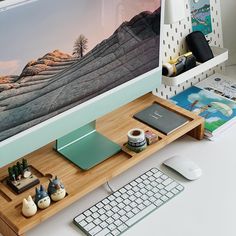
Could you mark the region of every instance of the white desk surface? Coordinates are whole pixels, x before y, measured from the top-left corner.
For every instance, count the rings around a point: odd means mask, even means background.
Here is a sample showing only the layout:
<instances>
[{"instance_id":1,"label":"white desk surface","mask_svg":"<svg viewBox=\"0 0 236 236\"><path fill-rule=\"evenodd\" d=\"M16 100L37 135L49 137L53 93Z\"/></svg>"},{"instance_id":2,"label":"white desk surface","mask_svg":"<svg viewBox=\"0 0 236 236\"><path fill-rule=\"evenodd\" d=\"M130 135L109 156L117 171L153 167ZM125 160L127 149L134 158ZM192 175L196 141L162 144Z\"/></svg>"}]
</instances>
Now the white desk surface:
<instances>
[{"instance_id":1,"label":"white desk surface","mask_svg":"<svg viewBox=\"0 0 236 236\"><path fill-rule=\"evenodd\" d=\"M188 136L182 138L169 145L146 160L114 179L110 182L111 186L116 189L120 187L149 169L153 167L157 167L185 186L185 190L180 194L148 216L123 234L125 236L143 236L141 235L153 236L236 236L236 154L235 150L236 144L236 125L230 129L216 141L212 142L207 140L198 141ZM51 236L80 236L85 235L73 225L72 220L75 216L107 196L107 192L105 187L100 187L72 205L32 230L26 235L31 236L40 236L44 235ZM163 161L176 154L186 156L190 158L198 164L203 169L203 175L199 180L191 182L186 180L182 177L168 169L162 165ZM229 67L228 74L232 74L236 71Z\"/></svg>"}]
</instances>

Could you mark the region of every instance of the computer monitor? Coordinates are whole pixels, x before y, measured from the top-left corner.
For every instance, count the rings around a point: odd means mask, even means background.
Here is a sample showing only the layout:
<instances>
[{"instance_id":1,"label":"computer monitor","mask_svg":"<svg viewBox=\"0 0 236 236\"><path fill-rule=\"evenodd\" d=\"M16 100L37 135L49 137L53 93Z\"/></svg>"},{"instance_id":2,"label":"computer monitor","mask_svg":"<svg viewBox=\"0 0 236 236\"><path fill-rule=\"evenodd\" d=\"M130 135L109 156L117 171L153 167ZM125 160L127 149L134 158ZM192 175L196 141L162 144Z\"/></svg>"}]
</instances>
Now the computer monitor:
<instances>
[{"instance_id":1,"label":"computer monitor","mask_svg":"<svg viewBox=\"0 0 236 236\"><path fill-rule=\"evenodd\" d=\"M83 169L88 169L119 151L120 147L96 131L95 126L96 119L133 100L151 91L159 86L161 82L161 55L160 48L163 5L160 0L38 0L30 1L14 0L14 5L7 8L7 3L11 4L12 0L5 0L0 2L0 43L0 166L7 164L57 139L55 149L61 154Z\"/></svg>"}]
</instances>

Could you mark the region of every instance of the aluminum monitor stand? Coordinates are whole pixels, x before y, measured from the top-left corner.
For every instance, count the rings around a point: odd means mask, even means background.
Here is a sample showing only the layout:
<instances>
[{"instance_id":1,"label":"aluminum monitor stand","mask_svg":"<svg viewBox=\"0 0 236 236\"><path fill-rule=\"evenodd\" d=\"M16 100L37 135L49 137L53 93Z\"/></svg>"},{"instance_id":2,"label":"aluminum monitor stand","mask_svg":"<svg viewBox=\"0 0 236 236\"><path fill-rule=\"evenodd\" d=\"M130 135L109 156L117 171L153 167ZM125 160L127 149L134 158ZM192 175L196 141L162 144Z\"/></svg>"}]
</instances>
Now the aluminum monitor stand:
<instances>
[{"instance_id":1,"label":"aluminum monitor stand","mask_svg":"<svg viewBox=\"0 0 236 236\"><path fill-rule=\"evenodd\" d=\"M61 138L57 139L55 148L57 152L58 152L62 155L67 159L82 169L87 170L93 167L121 151L121 147L117 144L113 142L98 132L96 130L96 122L94 121L86 125Z\"/></svg>"}]
</instances>

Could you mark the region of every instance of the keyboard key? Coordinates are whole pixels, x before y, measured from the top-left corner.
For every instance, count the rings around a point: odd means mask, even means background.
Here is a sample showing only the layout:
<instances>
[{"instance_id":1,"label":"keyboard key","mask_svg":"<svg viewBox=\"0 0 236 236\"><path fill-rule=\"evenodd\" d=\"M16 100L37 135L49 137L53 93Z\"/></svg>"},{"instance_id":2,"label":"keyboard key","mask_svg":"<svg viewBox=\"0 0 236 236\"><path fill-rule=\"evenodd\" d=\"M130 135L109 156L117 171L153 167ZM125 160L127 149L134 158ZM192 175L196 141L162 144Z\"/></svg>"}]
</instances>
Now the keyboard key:
<instances>
[{"instance_id":1,"label":"keyboard key","mask_svg":"<svg viewBox=\"0 0 236 236\"><path fill-rule=\"evenodd\" d=\"M109 204L110 201L107 199L105 199L101 202L105 205Z\"/></svg>"},{"instance_id":2,"label":"keyboard key","mask_svg":"<svg viewBox=\"0 0 236 236\"><path fill-rule=\"evenodd\" d=\"M131 202L130 207L134 208L138 205L137 204L136 202Z\"/></svg>"},{"instance_id":3,"label":"keyboard key","mask_svg":"<svg viewBox=\"0 0 236 236\"><path fill-rule=\"evenodd\" d=\"M118 213L121 217L122 216L126 214L126 211L122 209L121 210L120 209Z\"/></svg>"},{"instance_id":4,"label":"keyboard key","mask_svg":"<svg viewBox=\"0 0 236 236\"><path fill-rule=\"evenodd\" d=\"M141 189L139 187L135 186L135 188L134 186L132 190L135 192L139 191Z\"/></svg>"},{"instance_id":5,"label":"keyboard key","mask_svg":"<svg viewBox=\"0 0 236 236\"><path fill-rule=\"evenodd\" d=\"M84 215L88 217L89 216L93 213L89 210L88 210L84 212Z\"/></svg>"},{"instance_id":6,"label":"keyboard key","mask_svg":"<svg viewBox=\"0 0 236 236\"><path fill-rule=\"evenodd\" d=\"M145 194L148 195L150 197L154 195L155 194L151 191L149 191Z\"/></svg>"},{"instance_id":7,"label":"keyboard key","mask_svg":"<svg viewBox=\"0 0 236 236\"><path fill-rule=\"evenodd\" d=\"M165 180L162 184L165 186L169 185L172 181L173 183L172 179L169 178Z\"/></svg>"},{"instance_id":8,"label":"keyboard key","mask_svg":"<svg viewBox=\"0 0 236 236\"><path fill-rule=\"evenodd\" d=\"M142 183L139 183L138 186L140 188L144 188L146 186Z\"/></svg>"},{"instance_id":9,"label":"keyboard key","mask_svg":"<svg viewBox=\"0 0 236 236\"><path fill-rule=\"evenodd\" d=\"M171 190L172 193L176 195L176 194L180 193L178 192L180 191L175 188Z\"/></svg>"},{"instance_id":10,"label":"keyboard key","mask_svg":"<svg viewBox=\"0 0 236 236\"><path fill-rule=\"evenodd\" d=\"M130 202L131 201L135 201L137 197L136 197L133 195L129 197Z\"/></svg>"},{"instance_id":11,"label":"keyboard key","mask_svg":"<svg viewBox=\"0 0 236 236\"><path fill-rule=\"evenodd\" d=\"M178 185L176 182L173 182L164 188L166 189L164 190L169 191L174 188Z\"/></svg>"},{"instance_id":12,"label":"keyboard key","mask_svg":"<svg viewBox=\"0 0 236 236\"><path fill-rule=\"evenodd\" d=\"M117 226L119 226L123 224L124 223L120 220L117 220L113 223Z\"/></svg>"},{"instance_id":13,"label":"keyboard key","mask_svg":"<svg viewBox=\"0 0 236 236\"><path fill-rule=\"evenodd\" d=\"M132 195L134 194L134 191L130 190L126 193L131 196Z\"/></svg>"},{"instance_id":14,"label":"keyboard key","mask_svg":"<svg viewBox=\"0 0 236 236\"><path fill-rule=\"evenodd\" d=\"M113 195L111 195L107 198L111 201L113 201L115 198L115 196Z\"/></svg>"},{"instance_id":15,"label":"keyboard key","mask_svg":"<svg viewBox=\"0 0 236 236\"><path fill-rule=\"evenodd\" d=\"M136 181L137 183L141 183L143 181L140 177L136 179Z\"/></svg>"},{"instance_id":16,"label":"keyboard key","mask_svg":"<svg viewBox=\"0 0 236 236\"><path fill-rule=\"evenodd\" d=\"M104 229L97 234L96 236L104 236L108 234L110 232L108 228L106 228Z\"/></svg>"},{"instance_id":17,"label":"keyboard key","mask_svg":"<svg viewBox=\"0 0 236 236\"><path fill-rule=\"evenodd\" d=\"M153 203L154 201L155 203L156 199L155 197L151 197L150 196L149 201Z\"/></svg>"},{"instance_id":18,"label":"keyboard key","mask_svg":"<svg viewBox=\"0 0 236 236\"><path fill-rule=\"evenodd\" d=\"M150 171L149 170L146 174L146 175L151 176L154 174Z\"/></svg>"},{"instance_id":19,"label":"keyboard key","mask_svg":"<svg viewBox=\"0 0 236 236\"><path fill-rule=\"evenodd\" d=\"M120 217L117 213L115 214L111 217L115 220L119 219Z\"/></svg>"},{"instance_id":20,"label":"keyboard key","mask_svg":"<svg viewBox=\"0 0 236 236\"><path fill-rule=\"evenodd\" d=\"M113 215L114 214L110 209L107 213L106 211L106 215L109 217Z\"/></svg>"},{"instance_id":21,"label":"keyboard key","mask_svg":"<svg viewBox=\"0 0 236 236\"><path fill-rule=\"evenodd\" d=\"M90 223L83 228L87 231L91 231L90 230L95 227L95 224L91 222L92 223Z\"/></svg>"},{"instance_id":22,"label":"keyboard key","mask_svg":"<svg viewBox=\"0 0 236 236\"><path fill-rule=\"evenodd\" d=\"M121 196L121 193L120 192L116 192L115 191L114 196L117 197Z\"/></svg>"},{"instance_id":23,"label":"keyboard key","mask_svg":"<svg viewBox=\"0 0 236 236\"><path fill-rule=\"evenodd\" d=\"M134 195L138 198L142 196L143 195L139 192L136 192Z\"/></svg>"},{"instance_id":24,"label":"keyboard key","mask_svg":"<svg viewBox=\"0 0 236 236\"><path fill-rule=\"evenodd\" d=\"M103 228L106 228L108 225L109 224L105 221L104 221L99 225Z\"/></svg>"},{"instance_id":25,"label":"keyboard key","mask_svg":"<svg viewBox=\"0 0 236 236\"><path fill-rule=\"evenodd\" d=\"M102 230L103 229L99 226L97 226L93 228L89 233L92 235L94 235L98 233L98 232Z\"/></svg>"},{"instance_id":26,"label":"keyboard key","mask_svg":"<svg viewBox=\"0 0 236 236\"><path fill-rule=\"evenodd\" d=\"M163 174L161 172L158 172L154 174L155 179L156 178L158 178Z\"/></svg>"},{"instance_id":27,"label":"keyboard key","mask_svg":"<svg viewBox=\"0 0 236 236\"><path fill-rule=\"evenodd\" d=\"M128 205L132 202L128 199L126 199L124 202L124 204Z\"/></svg>"},{"instance_id":28,"label":"keyboard key","mask_svg":"<svg viewBox=\"0 0 236 236\"><path fill-rule=\"evenodd\" d=\"M121 195L121 196L124 200L130 197L129 196L129 195L125 193Z\"/></svg>"},{"instance_id":29,"label":"keyboard key","mask_svg":"<svg viewBox=\"0 0 236 236\"><path fill-rule=\"evenodd\" d=\"M120 210L116 205L113 209L112 207L112 211L115 213L119 211Z\"/></svg>"},{"instance_id":30,"label":"keyboard key","mask_svg":"<svg viewBox=\"0 0 236 236\"><path fill-rule=\"evenodd\" d=\"M163 184L159 184L157 187L157 188L162 189L164 188L164 185Z\"/></svg>"},{"instance_id":31,"label":"keyboard key","mask_svg":"<svg viewBox=\"0 0 236 236\"><path fill-rule=\"evenodd\" d=\"M112 224L108 226L108 227L111 231L115 229L116 229L116 228L115 224Z\"/></svg>"},{"instance_id":32,"label":"keyboard key","mask_svg":"<svg viewBox=\"0 0 236 236\"><path fill-rule=\"evenodd\" d=\"M113 208L114 207L119 204L114 200L110 202L110 204Z\"/></svg>"},{"instance_id":33,"label":"keyboard key","mask_svg":"<svg viewBox=\"0 0 236 236\"><path fill-rule=\"evenodd\" d=\"M93 221L93 219L90 215L87 219L86 217L86 221L89 223Z\"/></svg>"},{"instance_id":34,"label":"keyboard key","mask_svg":"<svg viewBox=\"0 0 236 236\"><path fill-rule=\"evenodd\" d=\"M137 198L135 202L138 204L141 204L143 202L142 199L138 198L138 200Z\"/></svg>"},{"instance_id":35,"label":"keyboard key","mask_svg":"<svg viewBox=\"0 0 236 236\"><path fill-rule=\"evenodd\" d=\"M82 214L78 216L75 218L76 223L77 221L78 223L86 218L85 215Z\"/></svg>"},{"instance_id":36,"label":"keyboard key","mask_svg":"<svg viewBox=\"0 0 236 236\"><path fill-rule=\"evenodd\" d=\"M175 195L173 193L169 192L165 195L169 198L171 198Z\"/></svg>"},{"instance_id":37,"label":"keyboard key","mask_svg":"<svg viewBox=\"0 0 236 236\"><path fill-rule=\"evenodd\" d=\"M105 207L104 205L104 210L109 211L112 207L110 205L106 205ZM101 215L102 214L104 213L100 213L101 209L98 211Z\"/></svg>"},{"instance_id":38,"label":"keyboard key","mask_svg":"<svg viewBox=\"0 0 236 236\"><path fill-rule=\"evenodd\" d=\"M96 212L92 214L92 217L95 219L99 217L100 215ZM105 214L105 211L104 212Z\"/></svg>"},{"instance_id":39,"label":"keyboard key","mask_svg":"<svg viewBox=\"0 0 236 236\"><path fill-rule=\"evenodd\" d=\"M134 215L131 211L126 214L126 215L128 218L132 218Z\"/></svg>"},{"instance_id":40,"label":"keyboard key","mask_svg":"<svg viewBox=\"0 0 236 236\"><path fill-rule=\"evenodd\" d=\"M138 183L135 181L133 181L129 184L133 187L136 186Z\"/></svg>"},{"instance_id":41,"label":"keyboard key","mask_svg":"<svg viewBox=\"0 0 236 236\"><path fill-rule=\"evenodd\" d=\"M159 184L156 182L152 182L150 183L152 187L155 187Z\"/></svg>"},{"instance_id":42,"label":"keyboard key","mask_svg":"<svg viewBox=\"0 0 236 236\"><path fill-rule=\"evenodd\" d=\"M132 210L132 208L128 205L123 209L127 212L128 212Z\"/></svg>"},{"instance_id":43,"label":"keyboard key","mask_svg":"<svg viewBox=\"0 0 236 236\"><path fill-rule=\"evenodd\" d=\"M156 182L159 184L163 182L164 181L160 178L158 178L157 180L156 178Z\"/></svg>"},{"instance_id":44,"label":"keyboard key","mask_svg":"<svg viewBox=\"0 0 236 236\"><path fill-rule=\"evenodd\" d=\"M155 193L159 192L159 189L155 187L151 190Z\"/></svg>"},{"instance_id":45,"label":"keyboard key","mask_svg":"<svg viewBox=\"0 0 236 236\"><path fill-rule=\"evenodd\" d=\"M99 209L105 206L104 205L102 202L101 202L100 202L95 206Z\"/></svg>"},{"instance_id":46,"label":"keyboard key","mask_svg":"<svg viewBox=\"0 0 236 236\"><path fill-rule=\"evenodd\" d=\"M179 191L182 191L184 189L183 186L179 185L176 187Z\"/></svg>"},{"instance_id":47,"label":"keyboard key","mask_svg":"<svg viewBox=\"0 0 236 236\"><path fill-rule=\"evenodd\" d=\"M155 178L152 176L151 176L147 179L151 182L155 181Z\"/></svg>"},{"instance_id":48,"label":"keyboard key","mask_svg":"<svg viewBox=\"0 0 236 236\"><path fill-rule=\"evenodd\" d=\"M142 203L146 206L148 206L152 203L151 202L147 200Z\"/></svg>"},{"instance_id":49,"label":"keyboard key","mask_svg":"<svg viewBox=\"0 0 236 236\"><path fill-rule=\"evenodd\" d=\"M121 188L119 191L123 194L126 192L125 188Z\"/></svg>"},{"instance_id":50,"label":"keyboard key","mask_svg":"<svg viewBox=\"0 0 236 236\"><path fill-rule=\"evenodd\" d=\"M157 199L159 199L162 195L159 193L157 193L153 196Z\"/></svg>"},{"instance_id":51,"label":"keyboard key","mask_svg":"<svg viewBox=\"0 0 236 236\"><path fill-rule=\"evenodd\" d=\"M94 213L95 212L99 209L95 206L93 206L90 210Z\"/></svg>"},{"instance_id":52,"label":"keyboard key","mask_svg":"<svg viewBox=\"0 0 236 236\"><path fill-rule=\"evenodd\" d=\"M140 211L137 207L133 209L132 211L135 215L136 214Z\"/></svg>"},{"instance_id":53,"label":"keyboard key","mask_svg":"<svg viewBox=\"0 0 236 236\"><path fill-rule=\"evenodd\" d=\"M138 205L138 207L141 211L142 210L147 207L143 204L139 204L141 205Z\"/></svg>"},{"instance_id":54,"label":"keyboard key","mask_svg":"<svg viewBox=\"0 0 236 236\"><path fill-rule=\"evenodd\" d=\"M118 197L116 200L116 202L120 203L124 200L120 197Z\"/></svg>"},{"instance_id":55,"label":"keyboard key","mask_svg":"<svg viewBox=\"0 0 236 236\"><path fill-rule=\"evenodd\" d=\"M157 206L158 207L162 205L163 203L163 201L159 199L155 202L156 207Z\"/></svg>"},{"instance_id":56,"label":"keyboard key","mask_svg":"<svg viewBox=\"0 0 236 236\"><path fill-rule=\"evenodd\" d=\"M128 219L129 218L125 215L124 215L119 219L123 222L126 222Z\"/></svg>"},{"instance_id":57,"label":"keyboard key","mask_svg":"<svg viewBox=\"0 0 236 236\"><path fill-rule=\"evenodd\" d=\"M112 235L116 236L120 234L120 231L116 229L111 232L112 234Z\"/></svg>"},{"instance_id":58,"label":"keyboard key","mask_svg":"<svg viewBox=\"0 0 236 236\"><path fill-rule=\"evenodd\" d=\"M149 177L145 174L144 174L140 177L144 180L148 178Z\"/></svg>"},{"instance_id":59,"label":"keyboard key","mask_svg":"<svg viewBox=\"0 0 236 236\"><path fill-rule=\"evenodd\" d=\"M129 184L124 187L128 190L132 189L132 186Z\"/></svg>"},{"instance_id":60,"label":"keyboard key","mask_svg":"<svg viewBox=\"0 0 236 236\"><path fill-rule=\"evenodd\" d=\"M152 185L148 184L145 188L148 190L151 190L153 188Z\"/></svg>"},{"instance_id":61,"label":"keyboard key","mask_svg":"<svg viewBox=\"0 0 236 236\"><path fill-rule=\"evenodd\" d=\"M121 233L122 232L126 230L128 228L127 225L123 224L119 226L118 229Z\"/></svg>"},{"instance_id":62,"label":"keyboard key","mask_svg":"<svg viewBox=\"0 0 236 236\"><path fill-rule=\"evenodd\" d=\"M105 209L102 208L98 210L98 213L101 215L105 213L106 212ZM106 210L110 210L111 208L111 206L110 205L108 205L104 207L107 207ZM96 213L97 212L93 213L96 214Z\"/></svg>"},{"instance_id":63,"label":"keyboard key","mask_svg":"<svg viewBox=\"0 0 236 236\"><path fill-rule=\"evenodd\" d=\"M155 173L159 172L159 170L155 168L152 168L150 171L154 173Z\"/></svg>"},{"instance_id":64,"label":"keyboard key","mask_svg":"<svg viewBox=\"0 0 236 236\"><path fill-rule=\"evenodd\" d=\"M128 226L131 226L137 222L149 213L153 211L156 208L155 205L152 204L146 208L142 211L140 212L136 215L134 215L134 217L128 220L126 223Z\"/></svg>"},{"instance_id":65,"label":"keyboard key","mask_svg":"<svg viewBox=\"0 0 236 236\"><path fill-rule=\"evenodd\" d=\"M165 196L163 196L162 195L161 200L165 202L166 201L169 199Z\"/></svg>"},{"instance_id":66,"label":"keyboard key","mask_svg":"<svg viewBox=\"0 0 236 236\"><path fill-rule=\"evenodd\" d=\"M98 225L102 222L101 219L98 218L94 220L94 222L97 226Z\"/></svg>"},{"instance_id":67,"label":"keyboard key","mask_svg":"<svg viewBox=\"0 0 236 236\"><path fill-rule=\"evenodd\" d=\"M114 219L110 217L111 218L109 218L105 221L109 224L112 224L115 220Z\"/></svg>"},{"instance_id":68,"label":"keyboard key","mask_svg":"<svg viewBox=\"0 0 236 236\"><path fill-rule=\"evenodd\" d=\"M100 218L103 222L104 221L108 218L106 214L104 214L100 216Z\"/></svg>"},{"instance_id":69,"label":"keyboard key","mask_svg":"<svg viewBox=\"0 0 236 236\"><path fill-rule=\"evenodd\" d=\"M168 179L168 176L164 174L160 177L164 180Z\"/></svg>"},{"instance_id":70,"label":"keyboard key","mask_svg":"<svg viewBox=\"0 0 236 236\"><path fill-rule=\"evenodd\" d=\"M88 223L84 220L79 223L82 227L85 227Z\"/></svg>"},{"instance_id":71,"label":"keyboard key","mask_svg":"<svg viewBox=\"0 0 236 236\"><path fill-rule=\"evenodd\" d=\"M162 189L158 192L162 195L164 195L168 192L164 189Z\"/></svg>"}]
</instances>

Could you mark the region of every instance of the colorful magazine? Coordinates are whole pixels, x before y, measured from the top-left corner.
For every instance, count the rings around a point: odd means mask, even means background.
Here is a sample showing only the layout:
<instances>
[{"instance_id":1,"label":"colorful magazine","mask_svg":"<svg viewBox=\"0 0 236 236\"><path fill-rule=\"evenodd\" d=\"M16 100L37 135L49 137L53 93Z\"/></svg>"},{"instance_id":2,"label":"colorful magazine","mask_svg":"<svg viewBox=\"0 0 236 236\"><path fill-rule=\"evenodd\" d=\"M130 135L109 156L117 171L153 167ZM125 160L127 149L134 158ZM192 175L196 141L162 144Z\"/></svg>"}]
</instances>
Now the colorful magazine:
<instances>
[{"instance_id":1,"label":"colorful magazine","mask_svg":"<svg viewBox=\"0 0 236 236\"><path fill-rule=\"evenodd\" d=\"M179 106L195 113L205 118L205 133L207 137L211 138L220 133L230 124L236 122L236 103L230 100L220 96L216 94L205 90L195 86L193 86L177 95L171 98L172 102Z\"/></svg>"},{"instance_id":2,"label":"colorful magazine","mask_svg":"<svg viewBox=\"0 0 236 236\"><path fill-rule=\"evenodd\" d=\"M198 87L209 91L224 97L233 101L236 101L236 80L226 76L219 74L215 74L211 76L200 82L196 85Z\"/></svg>"}]
</instances>

